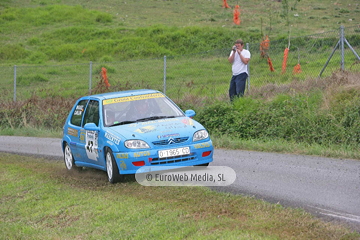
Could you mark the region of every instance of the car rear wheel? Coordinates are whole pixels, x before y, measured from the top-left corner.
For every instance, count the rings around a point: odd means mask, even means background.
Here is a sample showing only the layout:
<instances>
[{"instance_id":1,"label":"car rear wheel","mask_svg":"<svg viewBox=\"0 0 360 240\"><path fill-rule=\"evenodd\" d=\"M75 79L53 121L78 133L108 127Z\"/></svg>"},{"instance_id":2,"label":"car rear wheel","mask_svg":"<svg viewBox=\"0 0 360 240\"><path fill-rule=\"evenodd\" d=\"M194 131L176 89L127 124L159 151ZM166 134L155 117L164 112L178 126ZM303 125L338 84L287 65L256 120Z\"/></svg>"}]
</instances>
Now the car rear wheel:
<instances>
[{"instance_id":1,"label":"car rear wheel","mask_svg":"<svg viewBox=\"0 0 360 240\"><path fill-rule=\"evenodd\" d=\"M67 143L65 143L64 152L64 160L66 168L70 171L79 170L81 169L75 165L74 160L71 149Z\"/></svg>"},{"instance_id":2,"label":"car rear wheel","mask_svg":"<svg viewBox=\"0 0 360 240\"><path fill-rule=\"evenodd\" d=\"M118 167L115 160L111 149L107 148L106 151L106 157L105 155L106 161L106 168L108 179L110 183L114 183L118 182L122 180Z\"/></svg>"}]
</instances>

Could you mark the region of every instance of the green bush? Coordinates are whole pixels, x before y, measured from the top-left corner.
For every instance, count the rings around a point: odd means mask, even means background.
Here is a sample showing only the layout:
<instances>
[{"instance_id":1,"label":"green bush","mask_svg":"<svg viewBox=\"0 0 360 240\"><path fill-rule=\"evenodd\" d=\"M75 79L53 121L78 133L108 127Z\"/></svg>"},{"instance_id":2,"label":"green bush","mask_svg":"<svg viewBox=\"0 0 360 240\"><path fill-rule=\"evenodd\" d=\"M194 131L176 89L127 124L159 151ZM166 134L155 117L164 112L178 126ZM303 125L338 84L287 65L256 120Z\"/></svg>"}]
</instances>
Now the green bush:
<instances>
[{"instance_id":1,"label":"green bush","mask_svg":"<svg viewBox=\"0 0 360 240\"><path fill-rule=\"evenodd\" d=\"M211 132L223 135L231 135L243 139L281 139L299 142L322 144L347 144L352 146L356 146L360 145L360 97L355 101L350 101L345 104L338 102L339 108L335 106L330 112L322 109L321 105L323 100L322 94L317 91L308 95L298 95L294 96L286 95L279 95L269 102L262 100L256 100L249 98L243 98L239 99L232 104L219 103L206 107L202 110L197 118ZM349 98L344 97L344 101Z\"/></svg>"},{"instance_id":2,"label":"green bush","mask_svg":"<svg viewBox=\"0 0 360 240\"><path fill-rule=\"evenodd\" d=\"M37 96L33 96L29 99L24 101L12 102L2 102L0 105L0 125L2 129L10 128L11 129L26 127L33 127L41 129L54 129L58 130L62 128L69 111L74 103L74 99L70 98L54 97L49 97L41 99Z\"/></svg>"}]
</instances>

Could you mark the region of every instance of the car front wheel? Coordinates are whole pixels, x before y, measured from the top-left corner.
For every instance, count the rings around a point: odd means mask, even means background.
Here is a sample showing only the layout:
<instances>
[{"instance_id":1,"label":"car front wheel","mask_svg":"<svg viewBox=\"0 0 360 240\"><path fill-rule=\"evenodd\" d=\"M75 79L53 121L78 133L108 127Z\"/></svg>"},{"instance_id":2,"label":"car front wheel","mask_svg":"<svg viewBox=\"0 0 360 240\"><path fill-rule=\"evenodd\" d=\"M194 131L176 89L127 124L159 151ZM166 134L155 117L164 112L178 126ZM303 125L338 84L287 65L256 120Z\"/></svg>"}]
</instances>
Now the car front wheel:
<instances>
[{"instance_id":1,"label":"car front wheel","mask_svg":"<svg viewBox=\"0 0 360 240\"><path fill-rule=\"evenodd\" d=\"M106 151L106 168L108 179L110 183L115 183L121 180L122 178L120 174L115 160L111 149L108 148Z\"/></svg>"},{"instance_id":2,"label":"car front wheel","mask_svg":"<svg viewBox=\"0 0 360 240\"><path fill-rule=\"evenodd\" d=\"M71 149L67 143L65 143L64 152L64 160L66 168L70 171L76 170L80 170L80 168L75 165L74 160Z\"/></svg>"}]
</instances>

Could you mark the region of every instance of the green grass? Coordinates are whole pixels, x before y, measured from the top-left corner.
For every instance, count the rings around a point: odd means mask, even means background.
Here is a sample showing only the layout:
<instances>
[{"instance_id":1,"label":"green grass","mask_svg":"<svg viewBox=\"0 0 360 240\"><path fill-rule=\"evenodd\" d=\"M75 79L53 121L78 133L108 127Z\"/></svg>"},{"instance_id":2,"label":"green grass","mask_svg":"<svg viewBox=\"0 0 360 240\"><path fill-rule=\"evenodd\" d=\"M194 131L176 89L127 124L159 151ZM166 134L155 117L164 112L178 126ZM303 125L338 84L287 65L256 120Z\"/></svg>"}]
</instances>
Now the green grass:
<instances>
[{"instance_id":1,"label":"green grass","mask_svg":"<svg viewBox=\"0 0 360 240\"><path fill-rule=\"evenodd\" d=\"M231 76L231 67L227 61L224 53L220 56L214 52L205 56L201 54L195 55L188 55L166 58L166 94L172 98L179 98L188 93L204 96L209 96L209 92L215 97L227 96L229 80ZM17 100L27 99L34 93L42 98L50 95L67 97L72 96L79 97L89 92L90 78L90 63L77 64L38 66L17 66L16 70L17 82L16 88ZM95 88L100 79L101 66L108 70L108 76L112 91L135 88L151 88L163 90L164 76L164 57L161 58L114 62L92 63L91 87ZM330 53L330 48L328 52L312 56L313 61L309 62L301 61L302 73L295 75L291 71L297 63L297 59L289 59L287 73L281 74L281 53L273 54L273 61L276 72L270 72L266 60L255 55L250 64L250 79L251 91L269 84L274 84L278 85L290 83L292 81L301 81L318 76ZM2 95L3 99L12 100L14 88L14 67L3 67L0 72L4 77L0 78ZM334 57L322 77L330 76L333 71L339 68L338 59ZM350 61L348 61L347 69L351 68ZM356 71L358 64L352 67Z\"/></svg>"},{"instance_id":2,"label":"green grass","mask_svg":"<svg viewBox=\"0 0 360 240\"><path fill-rule=\"evenodd\" d=\"M341 226L324 222L299 209L285 208L277 204L271 204L249 197L214 192L204 187L147 187L139 185L130 175L124 183L110 184L106 181L106 172L87 169L79 173L73 174L66 171L63 162L8 154L3 154L0 158L0 177L1 181L0 192L1 201L0 216L0 225L1 229L0 238L5 239L166 239L358 239L360 235Z\"/></svg>"},{"instance_id":3,"label":"green grass","mask_svg":"<svg viewBox=\"0 0 360 240\"><path fill-rule=\"evenodd\" d=\"M347 159L355 159L360 160L360 154L358 150L358 146L353 146L346 144L325 144L327 145L322 144L298 142L294 141L289 141L282 139L270 139L272 138L264 139L240 139L230 135L220 135L215 133L211 135L213 143L216 148L235 149L266 152L274 152L294 154L305 155L321 156L325 157Z\"/></svg>"},{"instance_id":4,"label":"green grass","mask_svg":"<svg viewBox=\"0 0 360 240\"><path fill-rule=\"evenodd\" d=\"M288 31L283 13L283 3L275 2L254 1L241 4L243 20L241 26L234 26L231 19L232 10L221 8L221 1L199 1L185 0L181 2L173 1L134 1L118 3L110 0L100 3L93 1L49 0L45 1L5 1L0 4L1 18L0 56L1 94L3 99L13 99L14 71L12 66L17 65L17 99L28 99L33 93L42 97L51 95L74 96L81 96L88 93L89 85L89 62L93 60L92 79L92 87L99 81L99 71L102 65L113 71L108 73L113 86L121 84L120 89L149 87L162 90L163 78L163 56L167 55L167 90L170 97L180 98L189 92L205 96L207 92L218 93L216 97L222 97L227 91L230 72L230 67L226 59L234 39L241 37L250 44L252 59L250 63L251 73L251 87L259 87L269 84L281 84L296 80L301 81L311 77L317 77L330 54L337 41L340 24L350 28L345 30L350 42L356 48L360 38L353 28L358 21L356 18L359 7L351 1L333 4L329 1L315 2L309 0L289 1L291 29L291 43L287 74L281 74L283 50L288 44ZM262 34L269 34L271 41L270 55L276 72L270 72L266 59L260 58L258 51ZM352 53L346 48L346 69L358 70L358 65ZM323 76L330 76L333 71L339 68L339 54L335 54ZM291 69L300 61L303 73L294 76ZM339 13L339 18L318 19L318 16L325 13L328 17ZM326 33L317 36L321 31ZM312 34L301 38L305 34Z\"/></svg>"},{"instance_id":5,"label":"green grass","mask_svg":"<svg viewBox=\"0 0 360 240\"><path fill-rule=\"evenodd\" d=\"M24 1L20 0L10 1L5 0L0 4L3 8L10 7L23 8L48 7L54 4L75 6L108 14L112 16L112 25L116 27L120 26L126 28L148 27L155 24L160 24L165 23L170 26L186 27L187 26L206 26L227 28L231 30L242 29L246 31L261 32L261 31L275 35L287 33L286 19L280 16L283 14L283 5L276 1L265 1L257 0L245 2L227 1L232 8L238 2L242 10L240 17L242 21L240 26L235 26L232 22L232 9L225 9L221 7L223 1L215 0L204 1L196 0L171 1L153 0L142 1L137 0L122 2L117 2L113 0L105 0L100 2L93 0L55 0L33 1ZM335 2L328 0L322 1L306 0L302 0L298 2L294 0L289 0L289 21L292 26L291 32L295 35L311 34L315 32L325 31L329 29L337 28L341 24L347 26L351 26L359 22L357 15L360 7L352 0L346 0L339 2ZM92 17L96 18L97 14L90 14L84 15L78 14L79 19L84 21ZM19 17L10 15L6 18L12 18ZM329 17L324 20L324 16ZM38 20L39 24L43 23ZM49 19L55 19L55 17Z\"/></svg>"},{"instance_id":6,"label":"green grass","mask_svg":"<svg viewBox=\"0 0 360 240\"><path fill-rule=\"evenodd\" d=\"M51 138L60 138L62 137L62 133L61 129L55 129L57 130L52 129L42 128L37 128L29 126L25 126L27 127L6 128L1 128L0 131L0 135L5 136L21 136L32 137Z\"/></svg>"},{"instance_id":7,"label":"green grass","mask_svg":"<svg viewBox=\"0 0 360 240\"><path fill-rule=\"evenodd\" d=\"M142 57L160 57L164 55L174 55L206 51L213 49L229 48L234 39L241 37L247 42L254 43L259 43L263 34L269 34L271 40L283 40L282 50L287 46L288 34L287 22L283 16L283 3L275 2L268 2L257 0L241 4L242 12L241 16L243 20L241 26L235 26L232 21L232 9L221 8L221 2L217 0L205 1L185 0L181 2L173 1L134 1L119 3L112 0L107 0L101 4L95 1L49 0L47 1L7 1L0 4L2 33L0 41L4 47L0 48L1 56L1 63L45 63L53 61L95 61L109 54L115 60L132 59ZM320 2L309 0L302 0L294 6L296 0L289 1L289 13L291 28L291 37L301 36L323 32L334 31L338 32L339 26L354 27L359 22L356 18L359 7L350 0L343 1L340 5L329 0ZM324 14L329 15L327 19L320 18ZM340 18L329 17L338 13ZM345 14L344 9L350 9ZM341 10L335 7L342 6Z\"/></svg>"}]
</instances>

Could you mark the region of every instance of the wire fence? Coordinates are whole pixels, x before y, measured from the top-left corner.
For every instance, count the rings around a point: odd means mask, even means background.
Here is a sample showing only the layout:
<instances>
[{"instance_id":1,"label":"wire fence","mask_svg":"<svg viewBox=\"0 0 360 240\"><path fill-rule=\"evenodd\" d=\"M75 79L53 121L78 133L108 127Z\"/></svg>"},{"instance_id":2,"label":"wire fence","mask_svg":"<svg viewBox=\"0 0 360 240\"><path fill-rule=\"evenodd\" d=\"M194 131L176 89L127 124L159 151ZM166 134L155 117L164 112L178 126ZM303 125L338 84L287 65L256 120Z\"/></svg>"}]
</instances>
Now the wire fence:
<instances>
[{"instance_id":1,"label":"wire fence","mask_svg":"<svg viewBox=\"0 0 360 240\"><path fill-rule=\"evenodd\" d=\"M226 61L232 47L228 48L211 50L205 52L188 55L174 56L166 56L162 58L100 63L94 62L76 64L45 66L4 66L0 68L1 97L2 101L14 101L27 99L34 94L41 97L57 96L72 97L78 97L92 93L102 84L101 73L102 68L106 68L109 81L111 86L106 91L112 91L147 88L156 89L164 92L171 98L178 100L185 98L196 98L199 102L203 99L228 99L228 89L231 76L231 65ZM259 88L271 91L293 81L303 81L310 78L316 78L329 76L335 71L342 70L360 72L360 59L358 54L360 46L360 25L344 29L311 35L267 42L269 47L264 51L260 51L261 43L247 43L246 47L252 54L249 66L249 76L246 94L251 96ZM284 52L288 47L287 61L284 63Z\"/></svg>"}]
</instances>

